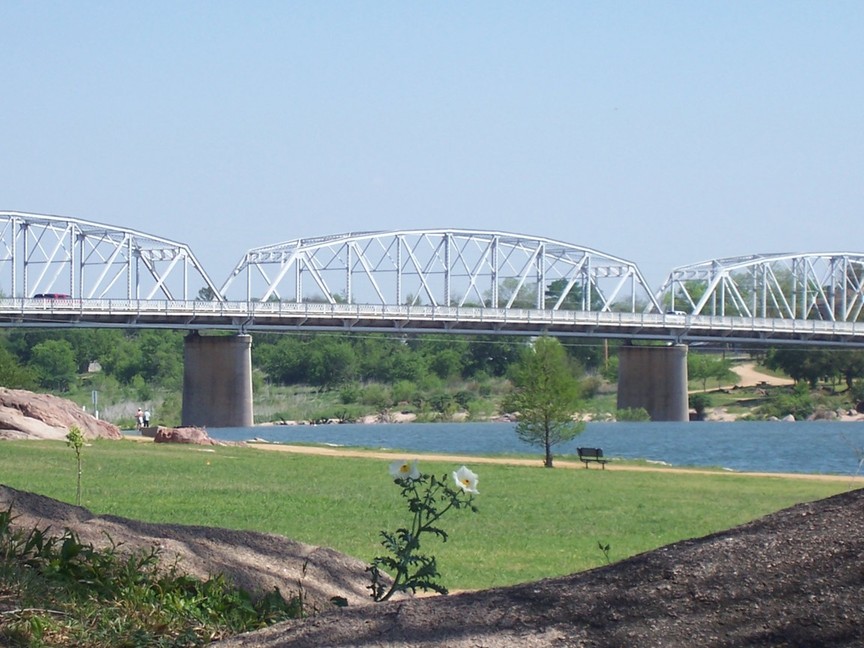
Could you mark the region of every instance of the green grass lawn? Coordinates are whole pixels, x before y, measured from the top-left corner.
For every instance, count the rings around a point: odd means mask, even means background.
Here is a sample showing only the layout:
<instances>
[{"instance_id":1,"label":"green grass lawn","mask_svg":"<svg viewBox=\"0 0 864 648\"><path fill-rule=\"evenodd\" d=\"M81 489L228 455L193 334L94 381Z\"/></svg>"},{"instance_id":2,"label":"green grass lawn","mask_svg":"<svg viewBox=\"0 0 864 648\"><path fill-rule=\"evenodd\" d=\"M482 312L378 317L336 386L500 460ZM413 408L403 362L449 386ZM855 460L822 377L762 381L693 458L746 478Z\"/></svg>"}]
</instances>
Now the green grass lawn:
<instances>
[{"instance_id":1,"label":"green grass lawn","mask_svg":"<svg viewBox=\"0 0 864 648\"><path fill-rule=\"evenodd\" d=\"M597 542L610 545L610 559L618 560L680 540L720 531L799 502L823 498L859 486L851 480L821 481L776 477L766 478L726 474L682 474L674 471L640 472L619 470L547 469L534 467L482 464L469 465L480 477L477 515L464 511L450 512L441 522L451 539L444 545L431 538L424 543L423 552L437 556L443 584L450 589L486 588L576 572L604 564L606 560ZM388 462L376 459L318 457L242 447L207 448L122 441L98 441L83 449L83 506L98 514L111 514L146 521L210 526L271 532L308 543L325 545L367 561L381 553L379 531L405 525L408 517L398 489L388 474ZM0 442L0 484L74 503L76 487L76 464L73 450L58 442ZM420 465L422 471L448 475L460 465L438 462Z\"/></svg>"}]
</instances>

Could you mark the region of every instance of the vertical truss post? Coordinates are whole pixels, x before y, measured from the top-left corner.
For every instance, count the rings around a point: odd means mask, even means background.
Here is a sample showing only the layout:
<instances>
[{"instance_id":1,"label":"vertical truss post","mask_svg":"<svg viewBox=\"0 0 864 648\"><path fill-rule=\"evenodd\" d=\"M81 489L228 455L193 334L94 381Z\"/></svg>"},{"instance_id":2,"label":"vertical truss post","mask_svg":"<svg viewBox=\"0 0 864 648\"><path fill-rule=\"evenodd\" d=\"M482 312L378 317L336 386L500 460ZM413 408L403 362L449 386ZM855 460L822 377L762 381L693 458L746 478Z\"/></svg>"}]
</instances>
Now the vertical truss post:
<instances>
[{"instance_id":1,"label":"vertical truss post","mask_svg":"<svg viewBox=\"0 0 864 648\"><path fill-rule=\"evenodd\" d=\"M250 268L248 264L249 254L246 255L247 260L246 273L246 300L249 304L252 300L252 273Z\"/></svg>"},{"instance_id":2,"label":"vertical truss post","mask_svg":"<svg viewBox=\"0 0 864 648\"><path fill-rule=\"evenodd\" d=\"M842 283L841 288L841 306L842 319L846 321L848 303L847 299L849 284L849 264L848 260L845 256L842 260L841 279Z\"/></svg>"},{"instance_id":3,"label":"vertical truss post","mask_svg":"<svg viewBox=\"0 0 864 648\"><path fill-rule=\"evenodd\" d=\"M586 311L590 310L593 299L593 283L591 279L592 272L591 261L589 257L584 265L583 274L584 278L583 282L582 309Z\"/></svg>"},{"instance_id":4,"label":"vertical truss post","mask_svg":"<svg viewBox=\"0 0 864 648\"><path fill-rule=\"evenodd\" d=\"M444 306L451 306L451 257L452 235L448 232L444 237L444 259L445 263L444 276Z\"/></svg>"},{"instance_id":5,"label":"vertical truss post","mask_svg":"<svg viewBox=\"0 0 864 648\"><path fill-rule=\"evenodd\" d=\"M541 243L539 247L536 270L537 268L537 287L535 301L537 310L545 310L545 280L546 258L546 246Z\"/></svg>"},{"instance_id":6,"label":"vertical truss post","mask_svg":"<svg viewBox=\"0 0 864 648\"><path fill-rule=\"evenodd\" d=\"M71 224L68 230L69 242L69 287L68 294L75 296L76 294L75 288L76 264L76 247L75 243L76 235L76 228ZM83 261L83 255L79 259L79 263ZM76 295L81 296L81 292L79 290Z\"/></svg>"},{"instance_id":7,"label":"vertical truss post","mask_svg":"<svg viewBox=\"0 0 864 648\"><path fill-rule=\"evenodd\" d=\"M352 272L353 262L352 257L353 247L349 245L345 246L346 252L346 274L345 278L346 286L346 298L348 303L352 303L353 294L352 287Z\"/></svg>"},{"instance_id":8,"label":"vertical truss post","mask_svg":"<svg viewBox=\"0 0 864 648\"><path fill-rule=\"evenodd\" d=\"M396 239L396 301L397 305L402 305L404 301L403 290L403 280L402 276L403 268L403 258L402 260L403 245L405 244L404 237L398 236Z\"/></svg>"},{"instance_id":9,"label":"vertical truss post","mask_svg":"<svg viewBox=\"0 0 864 648\"><path fill-rule=\"evenodd\" d=\"M798 268L800 264L799 260L797 258L792 260L791 280L792 282L791 290L792 306L792 312L794 317L800 317L799 308L799 272Z\"/></svg>"},{"instance_id":10,"label":"vertical truss post","mask_svg":"<svg viewBox=\"0 0 864 648\"><path fill-rule=\"evenodd\" d=\"M29 240L30 236L28 223L22 222L21 228L23 233L22 240L22 267L23 291L24 297L32 297L29 290Z\"/></svg>"},{"instance_id":11,"label":"vertical truss post","mask_svg":"<svg viewBox=\"0 0 864 648\"><path fill-rule=\"evenodd\" d=\"M499 265L500 261L499 254L499 239L496 235L491 241L492 251L492 266L490 275L491 285L491 303L489 307L494 308L498 308L499 304L498 283L499 285Z\"/></svg>"},{"instance_id":12,"label":"vertical truss post","mask_svg":"<svg viewBox=\"0 0 864 648\"><path fill-rule=\"evenodd\" d=\"M11 296L15 297L17 293L18 267L17 250L21 227L21 221L15 217L11 222L13 240L11 248L11 288L12 292ZM28 296L25 290L24 297Z\"/></svg>"},{"instance_id":13,"label":"vertical truss post","mask_svg":"<svg viewBox=\"0 0 864 648\"><path fill-rule=\"evenodd\" d=\"M295 262L295 271L294 275L295 281L295 303L302 303L302 259L299 255Z\"/></svg>"},{"instance_id":14,"label":"vertical truss post","mask_svg":"<svg viewBox=\"0 0 864 648\"><path fill-rule=\"evenodd\" d=\"M85 295L84 284L85 286L85 257L86 253L85 242L85 237L83 233L79 232L76 237L77 241L77 245L73 246L77 249L80 267L78 275L78 296L84 299Z\"/></svg>"},{"instance_id":15,"label":"vertical truss post","mask_svg":"<svg viewBox=\"0 0 864 648\"><path fill-rule=\"evenodd\" d=\"M761 272L761 317L766 318L768 317L768 267L765 263L760 266Z\"/></svg>"},{"instance_id":16,"label":"vertical truss post","mask_svg":"<svg viewBox=\"0 0 864 648\"><path fill-rule=\"evenodd\" d=\"M142 259L140 250L132 250L132 253L129 258L130 262L128 275L132 284L132 290L129 296L130 299L140 299L140 280ZM134 272L133 269L132 260L134 256ZM131 249L131 240L130 242L130 251Z\"/></svg>"}]
</instances>

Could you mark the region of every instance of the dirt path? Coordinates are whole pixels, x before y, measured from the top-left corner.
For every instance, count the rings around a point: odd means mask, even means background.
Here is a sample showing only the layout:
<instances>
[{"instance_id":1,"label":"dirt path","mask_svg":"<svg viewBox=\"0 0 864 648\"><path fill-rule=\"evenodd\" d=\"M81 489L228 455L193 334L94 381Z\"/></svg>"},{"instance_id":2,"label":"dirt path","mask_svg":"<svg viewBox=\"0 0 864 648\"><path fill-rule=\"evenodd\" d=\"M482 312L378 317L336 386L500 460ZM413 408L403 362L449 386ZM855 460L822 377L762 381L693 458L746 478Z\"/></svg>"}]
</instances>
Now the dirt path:
<instances>
[{"instance_id":1,"label":"dirt path","mask_svg":"<svg viewBox=\"0 0 864 648\"><path fill-rule=\"evenodd\" d=\"M729 390L739 387L752 387L762 385L781 386L794 384L794 380L787 378L779 377L757 371L755 363L751 362L732 366L731 369L739 377L735 384L731 384L710 388L713 390ZM703 391L700 387L695 389L690 389L688 393L700 393Z\"/></svg>"},{"instance_id":2,"label":"dirt path","mask_svg":"<svg viewBox=\"0 0 864 648\"><path fill-rule=\"evenodd\" d=\"M426 461L442 461L469 464L492 464L525 466L542 468L542 460L504 457L487 457L477 456L400 452L390 452L342 448L261 443L249 443L250 446L264 450L321 456L369 458L393 461L406 457ZM661 466L640 466L608 463L606 467L608 471L665 472L684 474L694 474L732 476L770 477L834 482L851 481L858 479L850 476L792 473L743 472L669 467ZM577 461L556 460L554 464L556 468L571 469L584 469L584 465Z\"/></svg>"},{"instance_id":3,"label":"dirt path","mask_svg":"<svg viewBox=\"0 0 864 648\"><path fill-rule=\"evenodd\" d=\"M740 378L737 385L741 387L755 386L763 383L774 386L795 384L793 379L778 377L763 373L755 369L755 363L746 363L732 367L732 371L739 375Z\"/></svg>"}]
</instances>

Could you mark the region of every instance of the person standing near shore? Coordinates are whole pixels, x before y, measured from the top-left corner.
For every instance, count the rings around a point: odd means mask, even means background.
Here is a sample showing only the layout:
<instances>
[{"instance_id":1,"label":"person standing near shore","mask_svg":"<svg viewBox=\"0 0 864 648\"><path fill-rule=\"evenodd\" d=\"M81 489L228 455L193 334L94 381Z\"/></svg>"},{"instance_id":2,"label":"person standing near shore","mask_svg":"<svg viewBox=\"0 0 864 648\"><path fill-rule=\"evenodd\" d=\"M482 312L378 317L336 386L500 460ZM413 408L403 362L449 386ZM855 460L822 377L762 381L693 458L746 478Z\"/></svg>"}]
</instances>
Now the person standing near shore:
<instances>
[{"instance_id":1,"label":"person standing near shore","mask_svg":"<svg viewBox=\"0 0 864 648\"><path fill-rule=\"evenodd\" d=\"M143 416L143 425L145 428L149 428L150 426L151 413L150 413L149 409L144 411Z\"/></svg>"},{"instance_id":2,"label":"person standing near shore","mask_svg":"<svg viewBox=\"0 0 864 648\"><path fill-rule=\"evenodd\" d=\"M144 425L144 415L141 408L139 406L136 413L136 427L140 430Z\"/></svg>"}]
</instances>

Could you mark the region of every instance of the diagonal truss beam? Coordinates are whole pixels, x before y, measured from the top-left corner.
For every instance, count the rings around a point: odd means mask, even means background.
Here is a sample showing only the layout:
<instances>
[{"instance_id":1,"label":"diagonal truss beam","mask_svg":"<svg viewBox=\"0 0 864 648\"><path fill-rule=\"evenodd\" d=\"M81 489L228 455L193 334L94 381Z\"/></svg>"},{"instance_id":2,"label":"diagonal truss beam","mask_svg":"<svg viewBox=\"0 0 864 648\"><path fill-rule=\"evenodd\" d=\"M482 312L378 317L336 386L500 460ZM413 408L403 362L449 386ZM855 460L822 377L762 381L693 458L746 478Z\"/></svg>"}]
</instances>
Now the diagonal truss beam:
<instances>
[{"instance_id":1,"label":"diagonal truss beam","mask_svg":"<svg viewBox=\"0 0 864 648\"><path fill-rule=\"evenodd\" d=\"M351 233L310 239L300 239L248 250L220 289L225 298L264 302L277 294L283 302L303 303L323 300L333 303L337 295L354 305L419 305L473 307L636 312L660 311L660 306L635 264L595 250L550 239L493 231L446 229ZM314 286L305 286L301 280L288 281L308 273L314 280ZM551 286L555 286L554 299L546 297ZM260 276L273 279L261 285Z\"/></svg>"},{"instance_id":2,"label":"diagonal truss beam","mask_svg":"<svg viewBox=\"0 0 864 648\"><path fill-rule=\"evenodd\" d=\"M864 253L843 252L766 254L713 260L673 269L656 295L657 301L666 307L675 310L682 306L692 315L700 315L854 322L864 320Z\"/></svg>"},{"instance_id":3,"label":"diagonal truss beam","mask_svg":"<svg viewBox=\"0 0 864 648\"><path fill-rule=\"evenodd\" d=\"M150 299L158 296L168 300L193 298L204 289L212 299L221 300L221 295L189 248L184 244L130 229L111 226L75 218L20 212L0 211L0 293L11 296L30 297L41 294L61 294L76 298ZM190 295L190 277L193 282L194 295Z\"/></svg>"}]
</instances>

